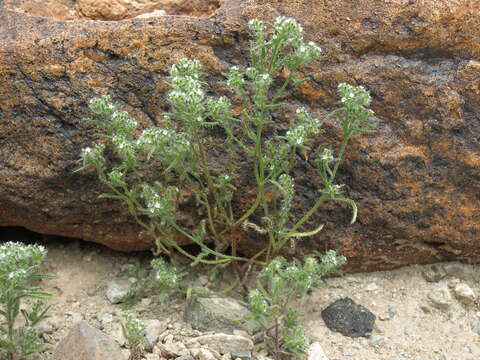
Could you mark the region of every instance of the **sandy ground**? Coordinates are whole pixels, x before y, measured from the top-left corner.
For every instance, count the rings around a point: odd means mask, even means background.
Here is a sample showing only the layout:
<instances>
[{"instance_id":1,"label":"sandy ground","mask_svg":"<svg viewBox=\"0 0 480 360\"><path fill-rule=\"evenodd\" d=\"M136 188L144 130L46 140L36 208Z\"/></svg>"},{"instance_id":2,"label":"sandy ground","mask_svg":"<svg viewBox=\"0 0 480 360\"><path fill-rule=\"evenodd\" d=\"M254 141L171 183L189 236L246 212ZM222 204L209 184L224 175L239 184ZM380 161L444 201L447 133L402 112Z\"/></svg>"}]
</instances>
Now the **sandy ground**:
<instances>
[{"instance_id":1,"label":"sandy ground","mask_svg":"<svg viewBox=\"0 0 480 360\"><path fill-rule=\"evenodd\" d=\"M313 291L304 310L306 327L311 338L321 344L329 360L388 360L475 360L480 359L480 335L473 330L477 325L480 333L480 309L477 301L465 304L455 298L454 288L460 283L468 285L478 298L480 291L480 266L453 264L452 274L437 282L427 282L424 273L430 271L431 266L414 265L393 271L356 274L326 280L325 286ZM106 285L128 264L135 263L147 266L151 258L150 253L119 253L97 245L76 240L48 238L41 242L48 250L48 262L45 266L45 272L56 274L57 278L43 281L41 287L55 295L51 301L54 328L44 334L47 351L40 357L49 360L58 341L64 337L73 323L81 319L87 320L91 325L102 328L100 320L104 314L121 314L118 306L110 304L105 298ZM321 317L321 311L331 303L341 297L350 297L356 302L366 307L376 315L375 327L370 337L350 338L328 330ZM154 304L140 303L133 309L141 317L164 319L168 317L172 322L182 322L183 299L178 295L169 299L168 307L160 308ZM448 286L452 293L451 304L442 310L437 309L428 298L440 286ZM196 270L190 274L190 281L205 275ZM436 264L441 268L452 264Z\"/></svg>"}]
</instances>

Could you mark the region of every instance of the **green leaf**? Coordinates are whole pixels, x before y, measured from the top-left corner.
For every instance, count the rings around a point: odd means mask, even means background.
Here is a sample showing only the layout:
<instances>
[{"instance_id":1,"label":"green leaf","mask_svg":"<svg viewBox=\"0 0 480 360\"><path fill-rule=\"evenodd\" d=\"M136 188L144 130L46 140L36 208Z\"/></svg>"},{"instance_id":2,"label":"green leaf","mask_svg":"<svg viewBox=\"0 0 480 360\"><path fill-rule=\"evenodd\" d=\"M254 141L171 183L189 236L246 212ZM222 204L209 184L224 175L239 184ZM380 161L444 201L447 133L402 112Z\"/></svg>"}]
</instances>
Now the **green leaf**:
<instances>
[{"instance_id":1,"label":"green leaf","mask_svg":"<svg viewBox=\"0 0 480 360\"><path fill-rule=\"evenodd\" d=\"M121 195L109 194L105 193L98 196L98 198L103 199L109 199L124 200L128 200L128 198L127 196Z\"/></svg>"},{"instance_id":2,"label":"green leaf","mask_svg":"<svg viewBox=\"0 0 480 360\"><path fill-rule=\"evenodd\" d=\"M354 200L346 198L334 198L331 200L342 202L344 202L348 204L352 207L352 218L350 224L351 224L355 223L357 216L357 207L355 202L354 201Z\"/></svg>"},{"instance_id":3,"label":"green leaf","mask_svg":"<svg viewBox=\"0 0 480 360\"><path fill-rule=\"evenodd\" d=\"M324 223L317 228L311 231L305 232L300 232L288 233L284 235L282 235L286 238L290 238L295 237L295 238L300 237L307 237L312 236L316 234L322 230L324 226Z\"/></svg>"}]
</instances>

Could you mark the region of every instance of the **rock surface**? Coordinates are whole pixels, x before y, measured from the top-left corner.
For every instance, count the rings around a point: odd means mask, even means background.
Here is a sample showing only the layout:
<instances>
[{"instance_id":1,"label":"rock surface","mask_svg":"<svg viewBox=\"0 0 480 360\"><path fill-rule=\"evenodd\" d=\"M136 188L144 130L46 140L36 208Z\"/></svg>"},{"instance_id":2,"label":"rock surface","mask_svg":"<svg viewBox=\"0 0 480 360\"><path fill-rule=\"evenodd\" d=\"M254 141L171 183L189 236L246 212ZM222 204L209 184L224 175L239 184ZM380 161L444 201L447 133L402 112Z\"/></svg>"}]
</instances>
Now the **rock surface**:
<instances>
[{"instance_id":1,"label":"rock surface","mask_svg":"<svg viewBox=\"0 0 480 360\"><path fill-rule=\"evenodd\" d=\"M310 345L308 352L308 360L328 360L327 356L325 355L324 351L319 342L315 342Z\"/></svg>"},{"instance_id":2,"label":"rock surface","mask_svg":"<svg viewBox=\"0 0 480 360\"><path fill-rule=\"evenodd\" d=\"M334 302L322 311L321 315L327 327L333 331L337 331L346 336L353 337L363 337L368 336L372 332L376 317L373 313L363 306L356 303L351 298L344 298Z\"/></svg>"},{"instance_id":3,"label":"rock surface","mask_svg":"<svg viewBox=\"0 0 480 360\"><path fill-rule=\"evenodd\" d=\"M359 222L348 226L349 209L333 204L316 214L308 226L329 218L325 228L316 238L297 242L298 253L335 247L349 258L348 269L352 271L392 268L403 264L457 259L471 262L480 260L479 232L480 98L480 33L480 3L476 0L442 0L406 1L360 0L354 8L349 0L304 0L300 1L246 0L182 2L171 0L152 8L147 0L116 0L116 5L131 4L128 11L110 9L106 14L101 8L102 1L80 0L74 6L71 0L23 1L0 1L0 135L0 226L22 226L39 233L69 236L96 242L121 250L147 249L152 240L138 236L139 229L119 203L96 199L102 191L93 174L71 174L78 165L80 149L91 144L95 130L80 120L88 114L86 102L95 95L108 93L145 126L157 125L165 108L166 75L171 64L183 57L194 57L205 63L205 72L213 78L232 64L244 59L247 45L246 20L257 17L270 20L283 13L303 23L307 39L317 42L324 50L325 57L305 70L314 83L291 91L289 99L294 107L305 102L320 116L333 108L337 100L335 89L339 82L362 84L371 91L378 124L378 134L355 139L339 174L349 196L358 202ZM318 180L310 164L300 162L295 171L295 177L306 179L297 183L300 204L294 210L298 217L312 202ZM327 144L338 142L339 126L334 120L326 120L324 137L319 139ZM179 14L194 16L163 16L122 20L156 10L165 10L168 15ZM256 243L253 239L239 244L247 253ZM246 207L253 199L245 196L238 199L240 207ZM212 144L222 144L222 139L211 133ZM278 114L279 125L287 121L286 114ZM124 21L83 21L87 18ZM97 10L87 11L87 5L94 3ZM222 94L222 89L213 86L213 93ZM182 4L189 4L190 11L180 9ZM248 238L252 234L239 234L239 238ZM194 9L197 3L207 7Z\"/></svg>"},{"instance_id":4,"label":"rock surface","mask_svg":"<svg viewBox=\"0 0 480 360\"><path fill-rule=\"evenodd\" d=\"M455 286L454 291L455 295L459 300L461 302L467 305L471 304L475 301L476 297L474 292L471 287L464 283L460 283Z\"/></svg>"},{"instance_id":5,"label":"rock surface","mask_svg":"<svg viewBox=\"0 0 480 360\"><path fill-rule=\"evenodd\" d=\"M222 334L202 335L195 339L198 342L202 345L206 345L209 349L214 350L221 354L226 354L230 353L233 357L250 357L250 353L253 349L254 344L253 344L252 340L246 337L237 335Z\"/></svg>"},{"instance_id":6,"label":"rock surface","mask_svg":"<svg viewBox=\"0 0 480 360\"><path fill-rule=\"evenodd\" d=\"M229 334L233 334L235 330L240 329L252 334L259 329L259 325L248 319L251 315L250 311L236 300L228 297L195 297L187 302L184 315L185 321L194 329L204 331L210 331L223 332Z\"/></svg>"},{"instance_id":7,"label":"rock surface","mask_svg":"<svg viewBox=\"0 0 480 360\"><path fill-rule=\"evenodd\" d=\"M164 0L160 1L156 0L4 0L4 6L9 9L20 12L32 15L60 20L88 19L97 20L106 20L110 21L127 19L139 16L139 15L162 12L172 15L183 15L203 17L211 15L219 6L222 0Z\"/></svg>"},{"instance_id":8,"label":"rock surface","mask_svg":"<svg viewBox=\"0 0 480 360\"><path fill-rule=\"evenodd\" d=\"M427 296L430 301L434 307L440 310L447 310L451 305L453 300L448 287L446 284L441 284L436 286L429 292Z\"/></svg>"},{"instance_id":9,"label":"rock surface","mask_svg":"<svg viewBox=\"0 0 480 360\"><path fill-rule=\"evenodd\" d=\"M119 346L110 338L98 330L91 327L85 322L81 322L74 325L67 337L58 344L53 357L54 360L122 360L126 359Z\"/></svg>"}]
</instances>

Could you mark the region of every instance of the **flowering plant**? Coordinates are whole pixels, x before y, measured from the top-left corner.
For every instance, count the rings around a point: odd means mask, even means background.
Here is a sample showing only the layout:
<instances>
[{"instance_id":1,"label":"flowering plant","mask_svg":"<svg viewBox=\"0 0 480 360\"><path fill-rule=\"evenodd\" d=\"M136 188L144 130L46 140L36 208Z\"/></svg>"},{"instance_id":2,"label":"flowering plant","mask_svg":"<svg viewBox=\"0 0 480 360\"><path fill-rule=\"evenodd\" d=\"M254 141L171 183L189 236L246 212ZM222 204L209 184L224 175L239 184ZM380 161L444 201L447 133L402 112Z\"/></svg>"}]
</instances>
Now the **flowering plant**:
<instances>
[{"instance_id":1,"label":"flowering plant","mask_svg":"<svg viewBox=\"0 0 480 360\"><path fill-rule=\"evenodd\" d=\"M172 264L168 263L162 258L155 258L150 262L151 269L148 275L144 277L141 275L140 266L138 265L130 265L126 272L127 275L135 280L126 295L121 300L124 308L128 308L134 305L139 300L151 292L158 293L158 300L160 305L165 305L169 293L174 290L180 288L182 278L187 274L180 269L180 268Z\"/></svg>"},{"instance_id":2,"label":"flowering plant","mask_svg":"<svg viewBox=\"0 0 480 360\"><path fill-rule=\"evenodd\" d=\"M279 254L286 244L299 238L314 235L322 229L323 225L311 230L302 229L304 224L322 204L328 201L345 202L353 209L352 223L356 220L357 209L354 201L344 196L342 186L334 182L349 139L358 134L371 132L373 125L367 121L373 112L365 107L370 104L370 96L365 89L344 84L339 85L342 107L332 113L340 119L344 137L337 155L332 149L315 149L316 162L322 186L318 191L318 199L301 219L294 219L291 210L295 195L295 181L291 174L297 150L310 151L308 144L320 133L322 123L305 106L296 109L296 119L284 133L268 134L267 128L273 123L272 111L288 106L282 100L289 85L296 85L304 81L299 74L299 68L319 57L321 49L313 43L304 41L302 27L292 19L279 16L269 30L261 20L250 20L249 26L252 33L249 66L234 66L227 72L224 84L232 90L242 109L236 112L228 97L207 97L202 79L201 64L196 60L184 59L171 67L169 82L170 92L166 95L171 110L164 115L163 127L146 129L138 136L138 124L116 106L107 95L90 101L90 108L101 120L90 120L102 130L100 135L116 155L117 165L112 166L105 156L106 146L102 143L82 151L83 169L89 167L96 168L100 180L110 191L101 197L122 200L127 204L131 214L145 231L155 240L157 251L171 254L174 249L191 259L193 265L200 262L215 265L243 261L266 265ZM256 187L256 197L250 207L241 214L235 206L239 173L234 162L239 155L249 158ZM226 160L223 169L209 165L204 128L220 127L224 131ZM263 250L248 260L238 256L236 236L228 236L241 228L254 230L265 239ZM183 214L186 209L180 207L181 200L190 197L189 208L194 208L201 217L196 227L186 226ZM200 252L194 255L178 245L177 236L183 236L199 247ZM161 171L156 179L144 176L153 166ZM272 201L268 191L273 188L280 194L280 201Z\"/></svg>"},{"instance_id":3,"label":"flowering plant","mask_svg":"<svg viewBox=\"0 0 480 360\"><path fill-rule=\"evenodd\" d=\"M144 347L146 340L145 335L146 326L144 322L134 316L131 312L126 311L122 314L123 320L122 327L122 331L130 352L129 360L138 360L143 358Z\"/></svg>"},{"instance_id":4,"label":"flowering plant","mask_svg":"<svg viewBox=\"0 0 480 360\"><path fill-rule=\"evenodd\" d=\"M323 276L336 271L346 262L346 257L337 255L335 251L331 250L322 255L306 257L303 261L297 260L290 262L281 257L276 258L260 272L257 278L257 288L248 292L247 304L252 314L252 318L262 326L265 336L265 343L270 353L274 355L276 359L282 359L285 354L294 355L298 358L302 357L308 346L308 341L303 328L298 320L301 314L292 306L292 302L299 297L303 306L307 293L313 288L318 286Z\"/></svg>"},{"instance_id":5,"label":"flowering plant","mask_svg":"<svg viewBox=\"0 0 480 360\"><path fill-rule=\"evenodd\" d=\"M42 350L35 327L38 323L46 318L50 306L45 306L41 300L49 298L50 294L42 291L30 283L34 281L52 277L51 276L37 273L44 259L47 251L40 245L25 245L20 243L8 242L0 245L0 316L4 320L0 322L0 355L5 355L8 360L19 359ZM23 299L38 299L29 311L20 306ZM15 328L16 320L20 313L24 316L24 326Z\"/></svg>"}]
</instances>

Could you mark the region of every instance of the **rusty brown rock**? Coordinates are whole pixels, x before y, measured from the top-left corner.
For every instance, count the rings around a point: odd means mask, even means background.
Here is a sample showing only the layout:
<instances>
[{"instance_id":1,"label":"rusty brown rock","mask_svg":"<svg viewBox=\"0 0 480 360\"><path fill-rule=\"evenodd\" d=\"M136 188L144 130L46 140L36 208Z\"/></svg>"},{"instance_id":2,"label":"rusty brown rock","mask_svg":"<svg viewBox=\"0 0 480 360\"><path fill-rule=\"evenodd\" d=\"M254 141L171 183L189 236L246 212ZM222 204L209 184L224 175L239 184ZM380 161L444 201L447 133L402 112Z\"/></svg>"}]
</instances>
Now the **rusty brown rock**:
<instances>
[{"instance_id":1,"label":"rusty brown rock","mask_svg":"<svg viewBox=\"0 0 480 360\"><path fill-rule=\"evenodd\" d=\"M142 249L150 246L149 239L138 237L138 229L120 204L96 199L101 190L93 174L71 174L78 164L79 150L92 142L94 130L80 120L88 114L86 103L92 96L108 93L145 126L158 124L165 107L166 75L171 64L183 57L194 57L203 62L207 75L217 75L233 63L244 61L248 40L245 23L252 18L274 19L279 14L291 16L304 25L307 39L315 41L324 49L326 57L305 69L314 82L289 93L292 104L306 103L319 115L333 109L337 100L335 90L339 81L364 85L373 95L378 133L372 136L355 138L339 175L350 197L356 200L359 208L358 223L348 226L349 209L330 203L308 224L326 223L325 230L316 237L299 241L296 248L297 255L315 249L337 248L349 258L349 271L391 268L410 263L457 259L464 261L480 261L480 41L480 3L475 0L360 0L353 8L351 0L304 0L300 1L260 0L232 0L221 4L211 17L173 16L117 21L62 21L32 16L0 7L0 176L0 226L23 226L37 232L76 237L124 250ZM301 161L295 170L299 203L295 211L299 215L314 201L317 179L311 165ZM338 143L339 129L334 120L327 120L322 142ZM244 248L251 249L250 234L239 234ZM293 108L277 116L280 124ZM241 198L239 207L246 206L250 198ZM212 136L212 143L222 141Z\"/></svg>"},{"instance_id":2,"label":"rusty brown rock","mask_svg":"<svg viewBox=\"0 0 480 360\"><path fill-rule=\"evenodd\" d=\"M141 14L152 13L157 10L162 10L171 15L182 15L202 17L210 16L220 5L224 0L142 0L3 0L5 8L32 15L60 20L86 19L112 21L122 20L132 18Z\"/></svg>"}]
</instances>

